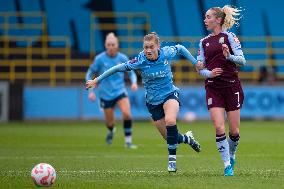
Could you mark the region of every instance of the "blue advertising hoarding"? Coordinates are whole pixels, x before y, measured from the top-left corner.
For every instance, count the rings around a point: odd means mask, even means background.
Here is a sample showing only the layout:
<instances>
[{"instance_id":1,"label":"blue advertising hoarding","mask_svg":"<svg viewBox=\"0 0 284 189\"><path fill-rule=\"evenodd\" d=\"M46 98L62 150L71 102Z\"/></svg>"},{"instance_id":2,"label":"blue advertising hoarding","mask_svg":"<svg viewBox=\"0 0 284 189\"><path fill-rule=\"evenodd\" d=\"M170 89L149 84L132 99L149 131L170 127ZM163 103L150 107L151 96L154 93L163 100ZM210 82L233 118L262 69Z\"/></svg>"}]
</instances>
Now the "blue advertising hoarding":
<instances>
[{"instance_id":1,"label":"blue advertising hoarding","mask_svg":"<svg viewBox=\"0 0 284 189\"><path fill-rule=\"evenodd\" d=\"M88 92L82 87L25 87L24 94L24 119L94 119L103 120L103 113L99 106L99 101L91 102L88 99ZM244 105L241 111L241 118L257 118L284 119L284 87L280 86L243 86L245 97ZM209 115L205 101L205 91L203 86L180 87L180 98L181 104L179 116L180 119L184 119L189 115L197 119L209 119ZM132 114L134 119L149 119L150 116L145 105L144 88L140 88L135 93L128 89L128 93L132 109ZM121 114L117 109L116 112L116 117L120 118Z\"/></svg>"}]
</instances>

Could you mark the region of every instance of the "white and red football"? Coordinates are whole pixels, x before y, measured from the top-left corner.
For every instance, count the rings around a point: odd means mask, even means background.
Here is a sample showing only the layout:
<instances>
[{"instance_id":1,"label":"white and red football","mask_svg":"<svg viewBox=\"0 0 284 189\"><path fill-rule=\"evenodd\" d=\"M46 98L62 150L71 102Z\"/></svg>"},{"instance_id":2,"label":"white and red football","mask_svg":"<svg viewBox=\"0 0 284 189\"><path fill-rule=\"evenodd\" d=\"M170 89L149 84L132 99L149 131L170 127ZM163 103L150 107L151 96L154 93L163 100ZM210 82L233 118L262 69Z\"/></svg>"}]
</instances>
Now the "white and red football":
<instances>
[{"instance_id":1,"label":"white and red football","mask_svg":"<svg viewBox=\"0 0 284 189\"><path fill-rule=\"evenodd\" d=\"M46 163L39 163L33 168L31 172L31 176L33 181L36 186L50 186L55 182L56 178L56 172L54 168L50 165Z\"/></svg>"}]
</instances>

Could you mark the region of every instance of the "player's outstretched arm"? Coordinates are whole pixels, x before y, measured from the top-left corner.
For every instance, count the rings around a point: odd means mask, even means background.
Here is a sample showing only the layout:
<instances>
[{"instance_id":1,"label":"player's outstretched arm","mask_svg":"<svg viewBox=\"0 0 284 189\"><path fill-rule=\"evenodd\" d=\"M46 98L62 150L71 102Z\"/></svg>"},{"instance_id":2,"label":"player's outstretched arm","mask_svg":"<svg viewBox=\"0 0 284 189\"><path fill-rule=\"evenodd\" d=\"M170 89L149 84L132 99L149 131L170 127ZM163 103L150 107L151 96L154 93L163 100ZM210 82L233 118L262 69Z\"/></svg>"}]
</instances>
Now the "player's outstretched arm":
<instances>
[{"instance_id":1,"label":"player's outstretched arm","mask_svg":"<svg viewBox=\"0 0 284 189\"><path fill-rule=\"evenodd\" d=\"M179 44L175 46L180 54L181 54L194 65L198 64L197 63L197 61L187 49L182 45Z\"/></svg>"},{"instance_id":2,"label":"player's outstretched arm","mask_svg":"<svg viewBox=\"0 0 284 189\"><path fill-rule=\"evenodd\" d=\"M98 77L92 80L88 80L85 85L86 89L98 87L96 86L104 79L108 77L117 72L121 72L126 71L126 69L125 64L120 64L118 65L117 65L113 67L106 71Z\"/></svg>"}]
</instances>

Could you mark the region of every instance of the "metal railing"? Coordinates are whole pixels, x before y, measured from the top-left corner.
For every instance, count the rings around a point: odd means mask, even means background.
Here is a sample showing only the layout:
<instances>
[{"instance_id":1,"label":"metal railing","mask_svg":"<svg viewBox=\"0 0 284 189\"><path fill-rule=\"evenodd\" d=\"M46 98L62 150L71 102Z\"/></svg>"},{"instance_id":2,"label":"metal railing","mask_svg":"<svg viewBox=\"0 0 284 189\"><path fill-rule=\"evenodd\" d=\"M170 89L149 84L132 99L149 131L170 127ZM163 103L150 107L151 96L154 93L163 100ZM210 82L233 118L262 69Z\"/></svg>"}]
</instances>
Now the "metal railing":
<instances>
[{"instance_id":1,"label":"metal railing","mask_svg":"<svg viewBox=\"0 0 284 189\"><path fill-rule=\"evenodd\" d=\"M111 32L115 32L119 38L121 49L124 53L128 55L132 55L138 52L137 49L137 42L140 43L142 38L145 34L150 32L150 14L143 12L139 13L139 12L134 13L124 12L92 12L90 19L90 49L91 55L96 54L97 49L101 48L102 50L104 47L104 40L106 33Z\"/></svg>"},{"instance_id":2,"label":"metal railing","mask_svg":"<svg viewBox=\"0 0 284 189\"><path fill-rule=\"evenodd\" d=\"M58 78L62 79L66 84L70 83L71 79L71 49L70 42L68 38L63 36L52 36L17 37L9 37L5 36L0 38L0 44L7 44L0 48L0 55L3 59L1 61L0 65L0 69L5 69L8 71L0 73L0 79L4 80L8 80L13 83L17 80L22 80L29 84L36 80L48 80L51 86L55 86ZM45 45L38 47L34 45L37 43L44 44L44 43L48 44L53 42L59 43L63 46L53 47L45 46ZM9 44L16 44L21 42L21 46L15 46ZM64 68L59 71L56 69L60 67Z\"/></svg>"},{"instance_id":3,"label":"metal railing","mask_svg":"<svg viewBox=\"0 0 284 189\"><path fill-rule=\"evenodd\" d=\"M71 59L71 47L69 39L66 37L44 37L40 36L34 37L9 37L0 37L0 44L9 44L0 48L0 55L2 59L0 62L0 79L14 82L18 80L22 80L30 84L34 82L43 80L44 82L48 82L51 86L55 86L58 82L68 84L72 83L74 81L84 81L85 72L92 60L91 58L86 59L74 60ZM284 48L280 47L274 48L271 50L264 46L260 48L250 47L242 47L247 60L247 67L252 68L249 70L240 71L239 75L241 79L256 83L260 77L261 67L269 67L276 66L284 68ZM177 84L183 84L194 83L203 80L196 72L193 66L185 60L179 60L173 65L174 79ZM168 45L180 43L184 44L193 55L196 56L198 40L201 38L180 37L180 41L171 41L171 37L160 37L163 41L164 45ZM45 40L47 43L58 42L62 43L62 47L54 47L46 46L37 47L32 44ZM284 72L276 72L277 79L284 79ZM284 37L273 39L273 42L284 43ZM22 47L16 47L9 45L12 43L23 43ZM242 42L251 41L251 38L242 38ZM262 58L249 58L250 55L257 56L262 56ZM134 50L138 52L143 48L138 48ZM270 54L272 50L274 54ZM265 40L261 42L265 43ZM127 51L127 49L122 50Z\"/></svg>"},{"instance_id":4,"label":"metal railing","mask_svg":"<svg viewBox=\"0 0 284 189\"><path fill-rule=\"evenodd\" d=\"M85 72L92 61L91 58L76 60L71 58L71 46L69 37L65 36L46 36L46 21L45 14L40 12L32 13L0 13L0 17L4 18L0 24L0 28L4 31L4 35L0 37L0 80L8 80L11 82L22 81L31 84L39 81L54 86L60 83L69 84L73 82L84 82ZM144 13L106 13L95 13L91 14L90 32L91 50L90 57L94 56L102 49L104 49L104 38L97 32L105 32L116 31L120 42L120 50L131 57L134 56L142 50L143 35L150 32L150 18L148 14ZM240 39L247 62L247 66L240 71L239 75L241 79L256 83L260 77L262 67L274 68L282 67L283 72L275 72L277 79L284 79L284 37L268 37L264 36L252 37L241 36ZM184 60L177 60L178 63L174 64L172 68L175 81L178 85L192 83L203 80L196 72L193 66ZM183 44L195 57L197 52L199 41L202 37L170 36L159 36L162 42L162 46L167 45ZM24 30L26 29L37 30L42 35L20 36L13 36L13 30ZM36 23L24 24L14 24L11 20L19 17L40 18ZM120 20L119 24L98 22L98 19L111 18L115 21Z\"/></svg>"},{"instance_id":5,"label":"metal railing","mask_svg":"<svg viewBox=\"0 0 284 189\"><path fill-rule=\"evenodd\" d=\"M44 12L36 12L32 11L34 12L0 12L0 29L5 32L2 34L5 36L12 36L11 32L16 30L21 32L29 30L34 30L44 33L42 34L46 34L46 16ZM29 20L29 23L24 22L25 20ZM17 22L14 21L17 20Z\"/></svg>"}]
</instances>

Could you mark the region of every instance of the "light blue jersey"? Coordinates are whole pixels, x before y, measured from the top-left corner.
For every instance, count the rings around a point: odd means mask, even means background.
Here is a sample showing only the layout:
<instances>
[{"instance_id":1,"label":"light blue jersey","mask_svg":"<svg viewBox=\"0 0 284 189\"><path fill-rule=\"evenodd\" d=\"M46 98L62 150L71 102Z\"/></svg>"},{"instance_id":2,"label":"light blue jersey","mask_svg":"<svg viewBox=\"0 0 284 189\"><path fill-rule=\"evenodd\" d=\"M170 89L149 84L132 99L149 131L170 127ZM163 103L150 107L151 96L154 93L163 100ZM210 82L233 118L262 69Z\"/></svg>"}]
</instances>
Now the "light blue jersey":
<instances>
[{"instance_id":1,"label":"light blue jersey","mask_svg":"<svg viewBox=\"0 0 284 189\"><path fill-rule=\"evenodd\" d=\"M184 46L180 45L174 46L165 46L159 50L159 54L157 60L153 61L147 59L143 51L139 53L135 59L129 61L124 64L115 67L109 70L99 77L97 78L99 83L105 78L116 72L121 71L137 70L141 73L142 79L143 84L146 90L146 99L147 103L154 105L161 104L173 91L179 90L173 83L173 76L171 71L171 67L172 61L179 53L189 60L194 64L196 64L196 60Z\"/></svg>"},{"instance_id":2,"label":"light blue jersey","mask_svg":"<svg viewBox=\"0 0 284 189\"><path fill-rule=\"evenodd\" d=\"M95 73L100 75L112 67L120 64L129 60L127 56L125 54L118 52L115 57L113 57L109 56L106 52L103 52L96 56L93 62L90 66L87 72L86 76L86 80L90 80L93 79ZM99 97L105 100L112 100L114 99L123 93L126 93L125 83L124 79L124 75L123 71L118 73L114 74L111 76L102 81L102 84L97 88ZM130 79L132 83L136 83L137 79L136 75L134 71L130 71L132 72L128 72Z\"/></svg>"}]
</instances>

